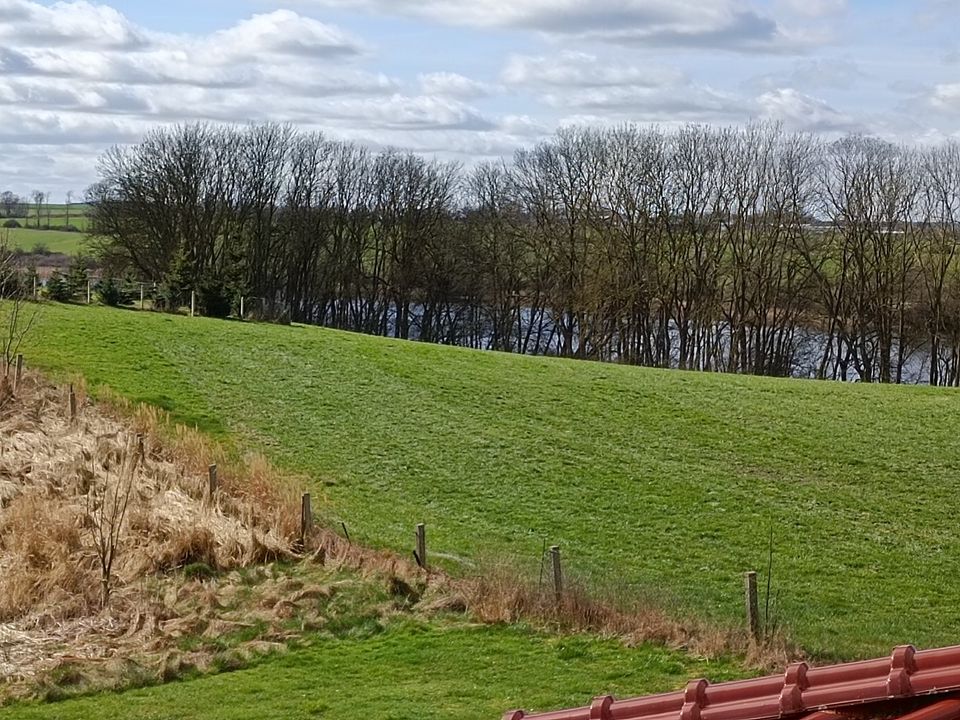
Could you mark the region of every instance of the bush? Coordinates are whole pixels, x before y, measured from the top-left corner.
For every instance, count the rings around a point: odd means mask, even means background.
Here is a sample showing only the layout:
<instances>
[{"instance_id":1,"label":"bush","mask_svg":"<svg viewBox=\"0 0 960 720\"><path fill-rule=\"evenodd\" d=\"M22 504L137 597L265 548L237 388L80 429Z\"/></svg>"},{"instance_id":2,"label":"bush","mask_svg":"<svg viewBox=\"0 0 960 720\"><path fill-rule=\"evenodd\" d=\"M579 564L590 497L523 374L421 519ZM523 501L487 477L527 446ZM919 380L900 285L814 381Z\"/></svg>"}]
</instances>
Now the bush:
<instances>
[{"instance_id":1,"label":"bush","mask_svg":"<svg viewBox=\"0 0 960 720\"><path fill-rule=\"evenodd\" d=\"M67 224L60 227L59 230L66 232L80 232L79 228L71 224Z\"/></svg>"},{"instance_id":2,"label":"bush","mask_svg":"<svg viewBox=\"0 0 960 720\"><path fill-rule=\"evenodd\" d=\"M45 256L51 254L48 246L44 243L36 243L33 247L31 251L32 254Z\"/></svg>"},{"instance_id":3,"label":"bush","mask_svg":"<svg viewBox=\"0 0 960 720\"><path fill-rule=\"evenodd\" d=\"M13 219L7 219L3 224L3 228L14 229L22 227L17 220Z\"/></svg>"},{"instance_id":4,"label":"bush","mask_svg":"<svg viewBox=\"0 0 960 720\"><path fill-rule=\"evenodd\" d=\"M111 277L107 277L97 284L97 293L99 301L105 305L113 307L129 304L132 298L130 293L121 281Z\"/></svg>"}]
</instances>

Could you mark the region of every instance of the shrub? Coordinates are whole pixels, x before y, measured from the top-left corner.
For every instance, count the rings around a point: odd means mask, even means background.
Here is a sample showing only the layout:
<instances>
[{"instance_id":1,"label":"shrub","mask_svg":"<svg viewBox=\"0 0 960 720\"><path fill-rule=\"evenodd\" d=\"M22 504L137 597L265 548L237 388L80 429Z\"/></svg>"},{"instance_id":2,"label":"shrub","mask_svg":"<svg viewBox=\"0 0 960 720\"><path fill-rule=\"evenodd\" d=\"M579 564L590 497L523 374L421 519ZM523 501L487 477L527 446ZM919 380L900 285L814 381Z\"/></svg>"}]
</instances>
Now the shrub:
<instances>
[{"instance_id":1,"label":"shrub","mask_svg":"<svg viewBox=\"0 0 960 720\"><path fill-rule=\"evenodd\" d=\"M62 231L67 232L80 232L79 228L71 224L67 224L58 228Z\"/></svg>"},{"instance_id":2,"label":"shrub","mask_svg":"<svg viewBox=\"0 0 960 720\"><path fill-rule=\"evenodd\" d=\"M7 220L3 223L3 228L14 229L21 227L20 223L16 220L11 218Z\"/></svg>"},{"instance_id":3,"label":"shrub","mask_svg":"<svg viewBox=\"0 0 960 720\"><path fill-rule=\"evenodd\" d=\"M44 243L35 243L31 251L32 254L45 256L51 254L48 246Z\"/></svg>"}]
</instances>

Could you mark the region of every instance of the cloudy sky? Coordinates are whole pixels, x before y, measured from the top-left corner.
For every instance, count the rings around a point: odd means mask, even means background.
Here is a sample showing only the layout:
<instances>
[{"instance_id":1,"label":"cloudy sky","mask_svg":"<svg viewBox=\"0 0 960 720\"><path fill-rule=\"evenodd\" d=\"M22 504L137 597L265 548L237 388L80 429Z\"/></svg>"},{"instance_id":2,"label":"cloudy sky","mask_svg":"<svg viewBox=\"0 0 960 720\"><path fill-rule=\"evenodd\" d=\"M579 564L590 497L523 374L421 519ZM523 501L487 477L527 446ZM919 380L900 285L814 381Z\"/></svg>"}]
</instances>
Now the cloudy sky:
<instances>
[{"instance_id":1,"label":"cloudy sky","mask_svg":"<svg viewBox=\"0 0 960 720\"><path fill-rule=\"evenodd\" d=\"M50 191L57 202L68 189L80 194L96 177L96 158L109 145L132 142L155 125L200 120L223 122L280 121L377 146L395 146L469 164L479 158L509 155L516 147L534 143L562 124L635 122L741 124L757 118L778 120L791 128L832 135L860 132L922 144L960 136L960 3L950 0L123 0L64 2L0 0L0 189Z\"/></svg>"}]
</instances>

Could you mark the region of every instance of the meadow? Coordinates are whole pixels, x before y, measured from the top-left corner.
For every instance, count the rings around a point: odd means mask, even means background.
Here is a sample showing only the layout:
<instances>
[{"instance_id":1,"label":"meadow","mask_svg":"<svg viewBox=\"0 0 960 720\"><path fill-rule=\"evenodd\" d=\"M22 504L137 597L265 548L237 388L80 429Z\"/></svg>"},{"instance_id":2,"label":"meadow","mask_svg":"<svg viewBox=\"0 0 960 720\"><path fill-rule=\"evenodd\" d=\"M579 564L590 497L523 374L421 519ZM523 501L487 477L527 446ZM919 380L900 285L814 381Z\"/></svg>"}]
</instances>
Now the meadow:
<instances>
[{"instance_id":1,"label":"meadow","mask_svg":"<svg viewBox=\"0 0 960 720\"><path fill-rule=\"evenodd\" d=\"M728 624L741 622L743 571L758 569L764 586L771 536L773 613L793 638L818 659L846 659L888 652L892 645L909 641L925 647L955 643L960 627L955 598L960 589L960 540L951 525L960 510L957 394L950 390L699 374L490 353L383 339L303 326L285 327L49 304L27 343L28 362L61 373L81 372L92 385L104 384L135 400L161 405L178 418L240 446L264 450L278 465L303 474L327 502L322 512L333 526L344 521L355 541L409 551L414 523L427 522L431 552L455 572L470 572L482 558L509 556L536 574L544 543L561 545L567 567L581 582Z\"/></svg>"},{"instance_id":2,"label":"meadow","mask_svg":"<svg viewBox=\"0 0 960 720\"><path fill-rule=\"evenodd\" d=\"M67 232L59 230L39 230L28 228L20 228L6 229L0 228L0 238L9 237L9 247L27 252L33 252L40 244L49 252L70 255L74 255L83 250L88 236L79 232Z\"/></svg>"}]
</instances>

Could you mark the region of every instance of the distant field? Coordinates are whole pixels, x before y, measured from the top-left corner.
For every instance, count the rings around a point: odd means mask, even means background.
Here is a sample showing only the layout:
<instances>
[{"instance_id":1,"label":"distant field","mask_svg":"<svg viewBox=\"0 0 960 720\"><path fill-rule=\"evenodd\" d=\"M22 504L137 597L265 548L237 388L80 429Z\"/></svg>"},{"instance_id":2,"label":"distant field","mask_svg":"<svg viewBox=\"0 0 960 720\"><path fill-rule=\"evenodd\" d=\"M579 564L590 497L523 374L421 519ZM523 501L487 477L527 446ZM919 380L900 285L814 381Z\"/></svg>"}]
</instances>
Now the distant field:
<instances>
[{"instance_id":1,"label":"distant field","mask_svg":"<svg viewBox=\"0 0 960 720\"><path fill-rule=\"evenodd\" d=\"M49 305L28 349L33 361L56 370L84 372L92 383L107 383L129 397L167 407L182 420L263 450L284 466L307 473L332 504L328 512L347 523L353 536L366 543L408 550L414 523L427 521L433 550L464 558L505 553L524 559L535 572L543 542L560 544L571 569L595 583L620 585L628 595L651 594L661 602L728 623L742 616L742 571L766 567L768 534L775 536L773 590L781 595L779 616L807 649L824 658L882 654L895 644L947 645L960 638L960 538L951 521L960 514L960 394L944 389L839 384L676 372L479 352L297 326L289 328L105 309Z\"/></svg>"},{"instance_id":2,"label":"distant field","mask_svg":"<svg viewBox=\"0 0 960 720\"><path fill-rule=\"evenodd\" d=\"M49 252L60 253L71 255L75 254L83 248L87 238L86 234L77 232L51 231L20 228L16 229L5 229L0 226L0 240L9 233L10 248L19 249L29 252L34 250L37 245L44 245Z\"/></svg>"},{"instance_id":3,"label":"distant field","mask_svg":"<svg viewBox=\"0 0 960 720\"><path fill-rule=\"evenodd\" d=\"M68 224L76 227L82 231L89 230L89 219L87 215L89 211L89 206L85 204L73 204L69 206L69 211L65 204L52 204L48 206L44 205L39 222L42 227L49 225L53 227L60 227ZM28 216L24 218L15 218L23 227L37 228L37 210L35 206L31 205L28 210Z\"/></svg>"}]
</instances>

